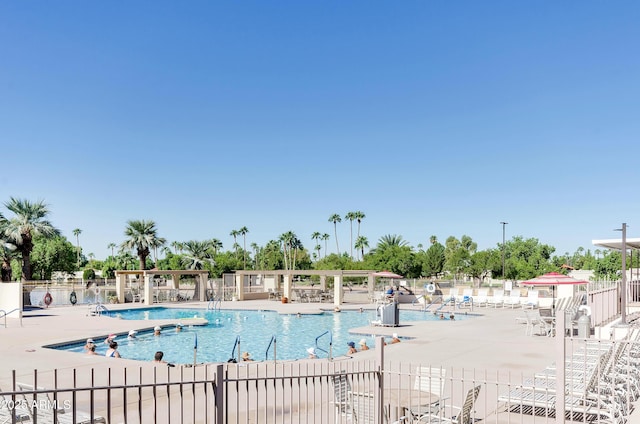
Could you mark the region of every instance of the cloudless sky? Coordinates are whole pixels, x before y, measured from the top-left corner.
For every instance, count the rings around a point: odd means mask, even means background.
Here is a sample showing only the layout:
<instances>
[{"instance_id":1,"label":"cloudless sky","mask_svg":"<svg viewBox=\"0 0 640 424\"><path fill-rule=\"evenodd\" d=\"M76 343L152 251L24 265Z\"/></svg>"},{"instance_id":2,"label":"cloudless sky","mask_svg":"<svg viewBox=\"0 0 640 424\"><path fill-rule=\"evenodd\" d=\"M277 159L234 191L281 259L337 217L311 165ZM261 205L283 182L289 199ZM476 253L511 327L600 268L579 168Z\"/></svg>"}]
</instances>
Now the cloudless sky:
<instances>
[{"instance_id":1,"label":"cloudless sky","mask_svg":"<svg viewBox=\"0 0 640 424\"><path fill-rule=\"evenodd\" d=\"M231 230L248 227L247 242L263 245L287 231L294 231L308 249L314 249L310 236L315 231L330 234L329 250L336 251L330 215L362 210L366 216L360 229L372 248L386 234L399 234L413 246L429 244L429 237L470 236L482 250L502 243L502 221L507 221L506 237L521 236L555 246L557 255L582 247L593 250L592 239L620 237L613 230L628 222L628 237L640 236L640 24L640 3L633 1L346 1L151 1L2 1L0 9L0 202L13 197L45 201L51 209L50 219L74 245L73 228L80 228L83 251L101 259L110 254L107 244L123 242L127 219L148 219L157 222L159 235L170 241L219 239L232 250ZM349 249L349 222L337 226L341 252Z\"/></svg>"}]
</instances>

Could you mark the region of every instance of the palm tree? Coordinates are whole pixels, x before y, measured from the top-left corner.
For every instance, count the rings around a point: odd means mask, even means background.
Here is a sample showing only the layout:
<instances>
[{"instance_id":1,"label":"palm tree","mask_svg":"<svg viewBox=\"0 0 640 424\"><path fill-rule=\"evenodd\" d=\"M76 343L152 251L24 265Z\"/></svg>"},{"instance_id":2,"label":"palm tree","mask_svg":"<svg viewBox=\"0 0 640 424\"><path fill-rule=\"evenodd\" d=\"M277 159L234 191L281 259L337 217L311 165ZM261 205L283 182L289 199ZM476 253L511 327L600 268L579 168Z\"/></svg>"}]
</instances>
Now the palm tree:
<instances>
[{"instance_id":1,"label":"palm tree","mask_svg":"<svg viewBox=\"0 0 640 424\"><path fill-rule=\"evenodd\" d=\"M258 266L258 252L259 248L258 244L254 242L255 243L251 243L250 247L253 249L254 253L254 269L259 269Z\"/></svg>"},{"instance_id":2,"label":"palm tree","mask_svg":"<svg viewBox=\"0 0 640 424\"><path fill-rule=\"evenodd\" d=\"M184 243L185 253L183 259L183 265L188 269L199 270L203 269L205 262L214 265L215 263L211 253L211 244L207 241L188 241Z\"/></svg>"},{"instance_id":3,"label":"palm tree","mask_svg":"<svg viewBox=\"0 0 640 424\"><path fill-rule=\"evenodd\" d=\"M249 231L246 226L244 226L238 230L239 234L243 236L243 269L246 269L246 235Z\"/></svg>"},{"instance_id":4,"label":"palm tree","mask_svg":"<svg viewBox=\"0 0 640 424\"><path fill-rule=\"evenodd\" d=\"M329 240L330 236L329 234L325 233L321 236L321 241L322 239L325 243L324 256L325 258L327 254L327 241Z\"/></svg>"},{"instance_id":5,"label":"palm tree","mask_svg":"<svg viewBox=\"0 0 640 424\"><path fill-rule=\"evenodd\" d=\"M77 228L73 230L73 235L76 236L77 242L77 259L76 266L79 270L80 255L79 236L82 232L82 230L78 228Z\"/></svg>"},{"instance_id":6,"label":"palm tree","mask_svg":"<svg viewBox=\"0 0 640 424\"><path fill-rule=\"evenodd\" d=\"M293 244L296 237L292 231L289 231L283 234L278 238L282 245L284 260L285 270L292 269L290 267L292 262L292 258L291 249Z\"/></svg>"},{"instance_id":7,"label":"palm tree","mask_svg":"<svg viewBox=\"0 0 640 424\"><path fill-rule=\"evenodd\" d=\"M357 237L361 236L360 235L360 225L363 219L366 217L364 213L360 211L356 211L355 214L358 225L357 233Z\"/></svg>"},{"instance_id":8,"label":"palm tree","mask_svg":"<svg viewBox=\"0 0 640 424\"><path fill-rule=\"evenodd\" d=\"M12 259L17 258L16 246L9 242L9 241L3 233L2 227L6 221L4 219L0 213L0 252L1 272L1 276L0 281L5 282L10 282L12 279L12 272L11 263Z\"/></svg>"},{"instance_id":9,"label":"palm tree","mask_svg":"<svg viewBox=\"0 0 640 424\"><path fill-rule=\"evenodd\" d=\"M171 247L175 248L174 249L174 253L177 254L178 252L182 252L184 245L183 243L177 241L173 241L172 243L171 241Z\"/></svg>"},{"instance_id":10,"label":"palm tree","mask_svg":"<svg viewBox=\"0 0 640 424\"><path fill-rule=\"evenodd\" d=\"M349 212L345 215L345 219L350 221L350 258L353 259L353 221L356 220L356 212Z\"/></svg>"},{"instance_id":11,"label":"palm tree","mask_svg":"<svg viewBox=\"0 0 640 424\"><path fill-rule=\"evenodd\" d=\"M355 248L361 250L361 257L363 260L364 256L364 249L369 247L368 240L367 238L363 236L359 236L356 240L355 244Z\"/></svg>"},{"instance_id":12,"label":"palm tree","mask_svg":"<svg viewBox=\"0 0 640 424\"><path fill-rule=\"evenodd\" d=\"M116 244L112 242L110 243L109 243L107 247L111 249L111 256L114 257L115 257L114 254L114 250L116 246Z\"/></svg>"},{"instance_id":13,"label":"palm tree","mask_svg":"<svg viewBox=\"0 0 640 424\"><path fill-rule=\"evenodd\" d=\"M316 231L317 232L313 232L311 236L312 240L314 240L315 244L315 250L317 250L318 251L317 256L319 259L320 255L320 244L319 246L318 241L321 237L321 235L320 233Z\"/></svg>"},{"instance_id":14,"label":"palm tree","mask_svg":"<svg viewBox=\"0 0 640 424\"><path fill-rule=\"evenodd\" d=\"M15 215L4 222L4 234L15 247L20 254L22 261L22 281L32 279L31 262L31 253L33 249L33 237L39 235L46 237L52 237L60 234L59 230L54 227L49 221L44 218L50 213L43 201L32 202L28 200L19 199L11 197L9 201L4 206Z\"/></svg>"},{"instance_id":15,"label":"palm tree","mask_svg":"<svg viewBox=\"0 0 640 424\"><path fill-rule=\"evenodd\" d=\"M240 233L238 230L232 230L229 234L233 237L234 241L235 255L237 259L237 246L238 248L237 241L237 236L241 234Z\"/></svg>"},{"instance_id":16,"label":"palm tree","mask_svg":"<svg viewBox=\"0 0 640 424\"><path fill-rule=\"evenodd\" d=\"M215 253L217 255L219 251L223 248L223 243L219 240L215 238L209 240L209 242L214 251L214 255Z\"/></svg>"},{"instance_id":17,"label":"palm tree","mask_svg":"<svg viewBox=\"0 0 640 424\"><path fill-rule=\"evenodd\" d=\"M125 230L125 236L128 238L121 244L122 248L131 250L136 249L138 257L140 261L140 269L142 270L146 269L146 260L150 253L150 249L163 245L167 240L158 237L155 222L142 220L131 220L127 222L127 226Z\"/></svg>"},{"instance_id":18,"label":"palm tree","mask_svg":"<svg viewBox=\"0 0 640 424\"><path fill-rule=\"evenodd\" d=\"M340 252L339 247L337 235L337 223L341 222L342 220L339 214L334 214L330 216L329 221L333 223L334 225L334 233L336 240L337 253L339 257L340 256Z\"/></svg>"}]
</instances>

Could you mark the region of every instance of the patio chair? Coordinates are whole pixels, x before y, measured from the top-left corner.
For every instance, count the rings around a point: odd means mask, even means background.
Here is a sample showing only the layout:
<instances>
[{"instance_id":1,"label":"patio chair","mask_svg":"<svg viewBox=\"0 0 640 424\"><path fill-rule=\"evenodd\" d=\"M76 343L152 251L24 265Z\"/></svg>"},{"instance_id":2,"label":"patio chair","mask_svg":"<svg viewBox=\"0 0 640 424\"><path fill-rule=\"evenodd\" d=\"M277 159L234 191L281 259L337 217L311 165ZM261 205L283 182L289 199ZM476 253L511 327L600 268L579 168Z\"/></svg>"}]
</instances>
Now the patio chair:
<instances>
[{"instance_id":1,"label":"patio chair","mask_svg":"<svg viewBox=\"0 0 640 424\"><path fill-rule=\"evenodd\" d=\"M430 413L422 415L413 422L422 423L455 424L472 424L474 421L471 416L481 388L481 386L477 385L468 391L465 397L464 404L460 407L452 406L445 409L451 409L451 411L458 410L457 414L450 418L444 417L445 408L440 409L437 413Z\"/></svg>"},{"instance_id":2,"label":"patio chair","mask_svg":"<svg viewBox=\"0 0 640 424\"><path fill-rule=\"evenodd\" d=\"M348 375L340 373L341 374L335 374L331 376L334 392L334 399L332 402L335 407L335 422L339 424L343 420L351 420L352 416L351 407L348 396L351 391L351 387Z\"/></svg>"},{"instance_id":3,"label":"patio chair","mask_svg":"<svg viewBox=\"0 0 640 424\"><path fill-rule=\"evenodd\" d=\"M0 396L0 423L11 423L13 418L16 423L26 422L31 421L29 411L23 408L22 403L18 402L14 399L9 396L4 396ZM4 392L3 391L0 387L0 392Z\"/></svg>"},{"instance_id":4,"label":"patio chair","mask_svg":"<svg viewBox=\"0 0 640 424\"><path fill-rule=\"evenodd\" d=\"M416 370L416 376L414 386L414 390L424 394L424 400L419 397L419 405L405 407L408 413L414 420L426 414L436 414L440 408L444 408L447 397L444 396L444 390L446 378L446 369L442 368L423 367L419 366Z\"/></svg>"},{"instance_id":5,"label":"patio chair","mask_svg":"<svg viewBox=\"0 0 640 424\"><path fill-rule=\"evenodd\" d=\"M350 392L350 402L353 414L352 418L354 424L379 424L379 406L376 401L375 396L371 393L364 393ZM382 411L383 416L382 421L384 423L389 423L390 421L384 408ZM406 422L407 417L403 416L397 420L392 422L392 424L398 424Z\"/></svg>"},{"instance_id":6,"label":"patio chair","mask_svg":"<svg viewBox=\"0 0 640 424\"><path fill-rule=\"evenodd\" d=\"M479 289L477 295L474 299L474 306L487 306L488 298L488 289Z\"/></svg>"},{"instance_id":7,"label":"patio chair","mask_svg":"<svg viewBox=\"0 0 640 424\"><path fill-rule=\"evenodd\" d=\"M512 289L510 293L509 297L504 300L504 306L510 306L513 310L516 306L520 307L521 303L521 299L520 290L518 289Z\"/></svg>"},{"instance_id":8,"label":"patio chair","mask_svg":"<svg viewBox=\"0 0 640 424\"><path fill-rule=\"evenodd\" d=\"M29 413L31 420L40 423L54 423L54 421L61 424L83 424L106 423L106 419L104 417L76 409L74 404L72 409L58 408L39 408L29 409ZM57 405L51 398L45 388L41 387L34 388L34 386L19 382L15 384L22 392L23 399L30 405L39 405L39 400L42 401L42 394L38 394L39 391L45 391L44 395L47 400L47 405L51 405L56 406L60 404L59 398Z\"/></svg>"},{"instance_id":9,"label":"patio chair","mask_svg":"<svg viewBox=\"0 0 640 424\"><path fill-rule=\"evenodd\" d=\"M539 294L537 290L528 290L526 300L523 300L522 305L523 309L524 308L534 309L538 307L539 300Z\"/></svg>"},{"instance_id":10,"label":"patio chair","mask_svg":"<svg viewBox=\"0 0 640 424\"><path fill-rule=\"evenodd\" d=\"M488 303L488 307L490 305L494 307L494 308L503 307L504 305L504 290L500 289L497 289L493 291L493 295L489 297Z\"/></svg>"}]
</instances>

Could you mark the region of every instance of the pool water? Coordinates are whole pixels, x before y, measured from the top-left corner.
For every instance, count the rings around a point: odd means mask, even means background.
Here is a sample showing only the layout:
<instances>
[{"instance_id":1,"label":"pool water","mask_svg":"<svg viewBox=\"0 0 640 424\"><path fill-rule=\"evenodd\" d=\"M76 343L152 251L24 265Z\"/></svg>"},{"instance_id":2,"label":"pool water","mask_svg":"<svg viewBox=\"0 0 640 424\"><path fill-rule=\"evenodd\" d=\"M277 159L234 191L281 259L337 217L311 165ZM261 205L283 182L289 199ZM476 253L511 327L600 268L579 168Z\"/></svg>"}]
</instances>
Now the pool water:
<instances>
[{"instance_id":1,"label":"pool water","mask_svg":"<svg viewBox=\"0 0 640 424\"><path fill-rule=\"evenodd\" d=\"M293 360L307 357L306 348L315 347L319 358L327 358L331 340L333 348L332 357L345 354L349 340L357 344L363 337L371 348L375 345L372 334L359 335L349 334L349 329L369 325L370 321L376 319L376 311L345 311L338 313L328 312L310 315L283 315L273 311L178 309L160 307L108 312L111 316L130 320L175 319L199 317L207 319L209 324L205 326L185 326L181 332L176 332L174 327L164 327L161 336L154 336L151 331L139 333L135 340L128 340L125 334L117 338L119 354L124 358L148 361L152 360L156 351L163 351L166 362L182 364L193 363L194 349L197 340L196 362L225 362L232 357L235 341L239 337L240 347L235 348L234 358L238 358L238 352L249 352L254 360L272 360L275 348L278 360ZM439 321L439 317L429 312L400 310L400 321ZM55 348L73 352L84 352L84 343L75 343ZM104 355L108 347L102 340L95 340L98 354ZM456 314L456 320L469 319L470 315ZM273 336L276 346L272 344L267 355L267 349ZM132 329L145 325L133 324Z\"/></svg>"}]
</instances>

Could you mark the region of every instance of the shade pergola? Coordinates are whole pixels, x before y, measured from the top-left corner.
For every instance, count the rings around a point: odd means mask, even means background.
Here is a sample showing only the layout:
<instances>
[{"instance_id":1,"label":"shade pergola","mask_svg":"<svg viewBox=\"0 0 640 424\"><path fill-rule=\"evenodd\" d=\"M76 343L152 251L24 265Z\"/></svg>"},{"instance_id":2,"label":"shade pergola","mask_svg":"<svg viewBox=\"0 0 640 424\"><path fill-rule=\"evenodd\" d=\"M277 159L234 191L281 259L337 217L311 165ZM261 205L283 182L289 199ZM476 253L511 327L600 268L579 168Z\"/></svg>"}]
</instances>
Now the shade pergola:
<instances>
[{"instance_id":1,"label":"shade pergola","mask_svg":"<svg viewBox=\"0 0 640 424\"><path fill-rule=\"evenodd\" d=\"M623 244L622 239L604 239L602 240L592 240L592 244L596 246L602 247L614 250L623 250ZM627 238L625 243L627 249L631 249L640 250L640 238Z\"/></svg>"}]
</instances>

